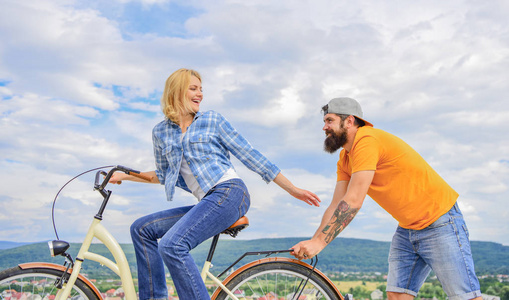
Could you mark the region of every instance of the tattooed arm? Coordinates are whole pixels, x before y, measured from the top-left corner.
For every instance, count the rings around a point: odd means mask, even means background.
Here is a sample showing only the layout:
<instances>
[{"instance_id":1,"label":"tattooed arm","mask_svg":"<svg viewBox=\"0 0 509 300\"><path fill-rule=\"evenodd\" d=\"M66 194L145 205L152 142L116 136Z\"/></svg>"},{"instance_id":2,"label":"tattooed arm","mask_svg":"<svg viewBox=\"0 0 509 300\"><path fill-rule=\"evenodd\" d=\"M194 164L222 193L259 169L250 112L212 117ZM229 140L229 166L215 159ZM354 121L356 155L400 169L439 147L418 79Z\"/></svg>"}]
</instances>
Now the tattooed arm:
<instances>
[{"instance_id":1,"label":"tattooed arm","mask_svg":"<svg viewBox=\"0 0 509 300\"><path fill-rule=\"evenodd\" d=\"M328 244L348 225L355 216L359 210L359 208L351 208L349 204L342 199L338 206L333 213L333 217L327 225L323 228L322 233L326 235L324 241Z\"/></svg>"},{"instance_id":2,"label":"tattooed arm","mask_svg":"<svg viewBox=\"0 0 509 300\"><path fill-rule=\"evenodd\" d=\"M353 219L361 207L374 175L374 171L361 171L353 174L350 181L343 181L337 182L332 201L323 216L321 224L312 239L307 241L303 241L294 246L292 254L299 259L306 258L310 258L316 255L336 237Z\"/></svg>"},{"instance_id":3,"label":"tattooed arm","mask_svg":"<svg viewBox=\"0 0 509 300\"><path fill-rule=\"evenodd\" d=\"M341 200L343 200L347 191L348 187L349 181L338 181L336 185L334 192L332 201L325 212L322 218L321 223L313 237L313 238L317 238L329 224L329 223L334 217L335 212Z\"/></svg>"}]
</instances>

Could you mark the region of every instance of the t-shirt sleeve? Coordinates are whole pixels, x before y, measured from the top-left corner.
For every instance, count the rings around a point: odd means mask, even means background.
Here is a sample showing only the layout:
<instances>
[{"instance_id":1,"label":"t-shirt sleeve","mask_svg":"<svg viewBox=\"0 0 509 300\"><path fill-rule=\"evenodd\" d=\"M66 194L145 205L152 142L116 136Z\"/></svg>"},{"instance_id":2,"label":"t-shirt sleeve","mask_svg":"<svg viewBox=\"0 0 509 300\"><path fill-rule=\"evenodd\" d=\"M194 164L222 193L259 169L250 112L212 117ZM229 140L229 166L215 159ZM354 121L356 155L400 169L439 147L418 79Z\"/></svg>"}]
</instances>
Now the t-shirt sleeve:
<instances>
[{"instance_id":1,"label":"t-shirt sleeve","mask_svg":"<svg viewBox=\"0 0 509 300\"><path fill-rule=\"evenodd\" d=\"M359 171L376 170L379 160L381 149L380 142L375 138L371 136L364 136L355 142L350 153L348 155L344 149L340 154L340 158L337 164L337 181L349 181L352 174Z\"/></svg>"},{"instance_id":2,"label":"t-shirt sleeve","mask_svg":"<svg viewBox=\"0 0 509 300\"><path fill-rule=\"evenodd\" d=\"M338 160L337 167L337 181L349 181L351 176L350 167L349 163L348 158L345 154L345 151L343 150L340 155L340 159Z\"/></svg>"},{"instance_id":3,"label":"t-shirt sleeve","mask_svg":"<svg viewBox=\"0 0 509 300\"><path fill-rule=\"evenodd\" d=\"M356 172L363 171L375 171L379 162L381 145L377 139L371 136L365 136L360 138L354 146L350 154L350 157L352 174Z\"/></svg>"}]
</instances>

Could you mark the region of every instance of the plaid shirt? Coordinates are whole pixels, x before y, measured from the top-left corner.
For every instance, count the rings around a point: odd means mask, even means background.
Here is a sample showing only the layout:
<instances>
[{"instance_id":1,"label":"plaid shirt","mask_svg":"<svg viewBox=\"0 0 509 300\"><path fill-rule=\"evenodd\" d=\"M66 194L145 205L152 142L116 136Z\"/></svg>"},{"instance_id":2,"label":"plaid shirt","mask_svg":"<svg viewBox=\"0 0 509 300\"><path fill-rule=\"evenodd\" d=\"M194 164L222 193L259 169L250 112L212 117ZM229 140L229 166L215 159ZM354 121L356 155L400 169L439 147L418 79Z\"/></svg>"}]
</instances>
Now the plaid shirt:
<instances>
[{"instance_id":1,"label":"plaid shirt","mask_svg":"<svg viewBox=\"0 0 509 300\"><path fill-rule=\"evenodd\" d=\"M212 188L228 169L233 168L229 154L230 152L236 157L247 167L260 175L268 183L274 179L279 173L280 169L254 148L244 137L240 135L224 117L215 111L208 111L204 113L198 112L195 116L193 121L182 138L182 132L179 126L170 120L166 119L155 126L153 130L153 141L156 164L156 173L160 182L164 184L168 202L172 199L176 186L190 192L184 180L179 171L184 156L191 170L198 182L202 190L206 193Z\"/></svg>"}]
</instances>

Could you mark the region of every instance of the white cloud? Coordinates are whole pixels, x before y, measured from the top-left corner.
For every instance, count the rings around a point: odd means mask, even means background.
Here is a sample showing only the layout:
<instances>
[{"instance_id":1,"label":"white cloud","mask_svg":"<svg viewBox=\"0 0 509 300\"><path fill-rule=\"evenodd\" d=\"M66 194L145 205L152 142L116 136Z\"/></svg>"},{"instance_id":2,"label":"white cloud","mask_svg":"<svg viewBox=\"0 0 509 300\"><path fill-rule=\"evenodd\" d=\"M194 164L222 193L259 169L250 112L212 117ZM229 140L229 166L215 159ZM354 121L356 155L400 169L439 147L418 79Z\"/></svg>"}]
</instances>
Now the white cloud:
<instances>
[{"instance_id":1,"label":"white cloud","mask_svg":"<svg viewBox=\"0 0 509 300\"><path fill-rule=\"evenodd\" d=\"M0 13L0 144L2 171L16 172L17 176L31 179L30 189L15 184L0 192L2 212L15 207L16 212L0 214L0 225L5 228L0 239L37 240L47 229L38 210L43 205L18 194L20 188L30 195L49 197L64 179L90 167L119 163L142 169L152 169L151 129L162 117L158 100L165 80L172 71L181 67L195 68L203 74L205 94L203 108L221 111L258 148L288 172L287 177L317 193L329 202L334 184L335 158L321 151L323 140L321 106L335 96L352 96L360 101L366 118L377 126L400 136L419 151L460 194L472 239L491 240L508 244L508 229L499 211L508 195L507 182L509 147L504 120L508 118L509 105L505 98L509 91L504 78L508 77L507 13L509 9L504 2L476 3L457 0L451 2L419 1L413 3L308 1L295 5L294 1L214 1L189 1L185 7L199 12L182 21L180 35L168 34L168 27L150 31L136 20L119 17L118 11L135 2L119 1L108 4L44 0L40 1L4 1ZM295 201L273 184L267 186L254 173L240 170L253 195L252 214L254 221L246 237L312 235L325 208L313 209ZM125 237L127 233L121 228L140 215L162 207L193 202L188 198L167 204L161 187L141 188L127 184L119 189L119 203L111 207L111 219L116 232ZM386 221L387 215L367 198L362 212L344 235L387 240L392 233L394 223ZM65 197L82 200L85 207L93 206L93 198L79 193L89 185L84 183ZM157 13L151 6L164 7L169 1L139 0L146 12ZM27 225L13 223L20 209L28 217ZM81 213L79 209L65 205L58 209L63 214ZM141 190L151 197L149 207L141 194ZM137 26L144 30L125 31Z\"/></svg>"},{"instance_id":2,"label":"white cloud","mask_svg":"<svg viewBox=\"0 0 509 300\"><path fill-rule=\"evenodd\" d=\"M6 100L2 100L4 104L0 111L5 116L4 121L10 121L18 123L48 123L64 125L78 124L83 125L88 125L88 118L93 118L98 116L99 112L91 107L74 105L62 100L56 100L45 97L41 97L35 94L28 94L21 96L13 96Z\"/></svg>"},{"instance_id":3,"label":"white cloud","mask_svg":"<svg viewBox=\"0 0 509 300\"><path fill-rule=\"evenodd\" d=\"M270 101L265 107L258 109L252 109L248 111L239 110L235 112L237 119L263 126L272 127L277 126L281 126L285 127L295 125L299 120L302 117L307 113L306 106L302 99L301 100L297 89L293 87L287 87L280 91L281 95L278 97Z\"/></svg>"}]
</instances>

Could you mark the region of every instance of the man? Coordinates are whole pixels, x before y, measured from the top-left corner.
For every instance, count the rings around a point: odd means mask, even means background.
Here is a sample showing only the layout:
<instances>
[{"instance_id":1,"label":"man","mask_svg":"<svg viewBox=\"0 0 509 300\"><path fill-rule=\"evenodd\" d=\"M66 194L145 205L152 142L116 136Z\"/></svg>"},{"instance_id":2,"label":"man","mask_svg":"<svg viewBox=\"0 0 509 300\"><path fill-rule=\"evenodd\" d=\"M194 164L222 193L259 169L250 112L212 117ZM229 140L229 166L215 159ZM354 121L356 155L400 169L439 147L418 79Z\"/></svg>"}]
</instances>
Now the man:
<instances>
[{"instance_id":1,"label":"man","mask_svg":"<svg viewBox=\"0 0 509 300\"><path fill-rule=\"evenodd\" d=\"M389 269L387 283L387 294L389 299L409 300L414 298L431 270L434 271L449 299L456 300L482 299L478 280L475 274L466 226L456 201L458 195L424 160L418 153L398 137L376 128L369 122L363 119L362 111L358 102L350 98L335 98L323 107L326 138L324 144L325 151L332 153L342 147L337 167L337 181L331 204L325 212L320 226L312 238L294 245L292 254L299 259L310 258L316 255L336 237L352 220L360 209L367 194L398 221L399 225L393 238L389 255Z\"/></svg>"}]
</instances>

